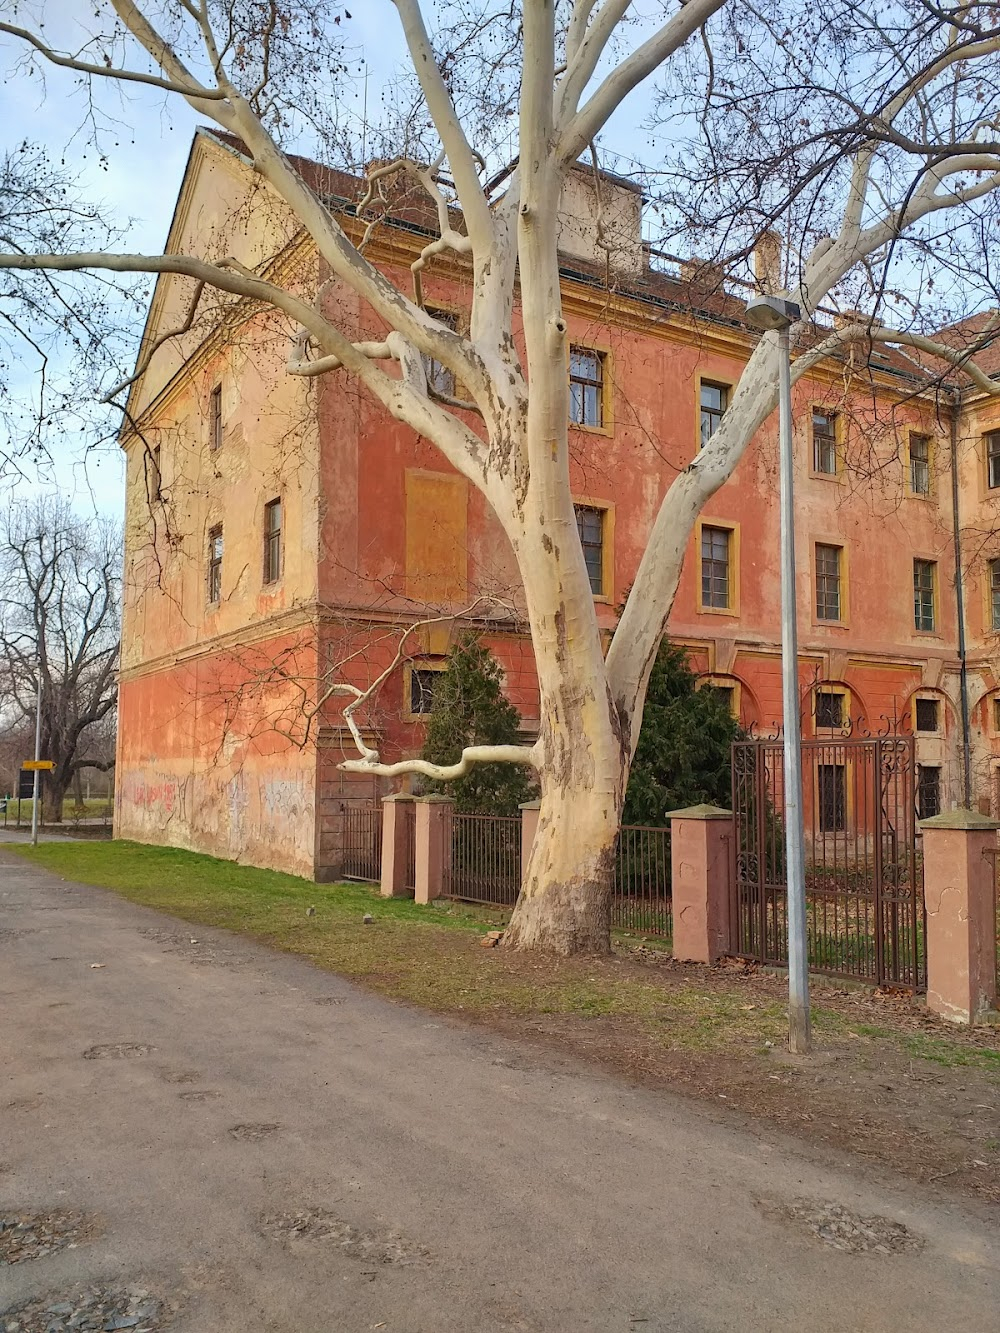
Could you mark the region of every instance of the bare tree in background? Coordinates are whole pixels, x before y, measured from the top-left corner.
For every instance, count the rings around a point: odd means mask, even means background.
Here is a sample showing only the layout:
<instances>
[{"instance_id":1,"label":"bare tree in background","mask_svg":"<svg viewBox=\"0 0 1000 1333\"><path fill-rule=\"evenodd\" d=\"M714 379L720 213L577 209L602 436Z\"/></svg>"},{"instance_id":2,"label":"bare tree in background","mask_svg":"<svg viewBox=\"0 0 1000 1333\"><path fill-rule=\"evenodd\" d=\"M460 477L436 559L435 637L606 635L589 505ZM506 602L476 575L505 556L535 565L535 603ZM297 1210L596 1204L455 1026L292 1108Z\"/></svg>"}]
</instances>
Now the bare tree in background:
<instances>
[{"instance_id":1,"label":"bare tree in background","mask_svg":"<svg viewBox=\"0 0 1000 1333\"><path fill-rule=\"evenodd\" d=\"M380 341L355 343L316 300L219 256L82 253L69 247L0 256L0 267L31 273L174 273L282 313L292 340L290 374L350 374L394 416L424 436L484 495L511 542L521 573L540 690L540 733L534 746L472 746L446 769L414 760L388 765L363 741L350 770L390 776L415 772L446 781L479 762L519 762L535 769L543 792L538 832L505 943L565 952L607 949L610 877L628 772L639 734L646 690L697 514L734 470L776 401L776 335L761 337L716 433L666 491L609 652L603 651L569 486L567 324L562 315L557 219L564 180L630 93L662 70L666 97L696 118L686 127L698 167L686 178L674 163L668 222L696 218L704 195L703 238L726 250L726 218L750 217L737 250L764 224L784 223L790 265L761 279L801 303L796 377L852 341L923 339L922 352L977 375L970 353L887 323L894 310L882 274L913 239L930 265L958 232L982 255L1000 183L1000 146L985 91L993 86L1000 35L995 4L889 0L872 15L861 4L754 6L711 0L647 6L638 16L629 0L533 0L529 3L440 4L433 34L418 0L394 0L421 97L412 141L387 134L390 160L372 170L365 210L402 177L433 200L441 229L414 267L414 293L406 294L370 263L282 150L298 126L336 120L342 80L340 11L320 4L110 2L97 5L91 43L71 55L50 48L43 29L0 23L29 61L61 63L88 80L143 81L178 97L243 143L257 173L310 237L331 273L364 301L387 329ZM420 272L446 250L470 266L471 316L467 333L452 330L422 307ZM863 317L819 338L809 320L822 301L851 288L858 274L876 296ZM444 366L466 395L461 404L427 381L427 358ZM814 96L823 113L813 133L794 107ZM501 143L515 143L514 159L496 174ZM744 141L729 132L735 123L759 127Z\"/></svg>"},{"instance_id":2,"label":"bare tree in background","mask_svg":"<svg viewBox=\"0 0 1000 1333\"><path fill-rule=\"evenodd\" d=\"M114 748L107 731L113 722L117 695L116 675L120 640L120 536L113 526L96 519L82 520L58 499L44 499L9 510L0 525L0 715L33 747L36 693L42 690L41 755L55 763L43 786L43 815L47 822L61 821L64 798L78 775L85 769L107 772L114 767Z\"/></svg>"}]
</instances>

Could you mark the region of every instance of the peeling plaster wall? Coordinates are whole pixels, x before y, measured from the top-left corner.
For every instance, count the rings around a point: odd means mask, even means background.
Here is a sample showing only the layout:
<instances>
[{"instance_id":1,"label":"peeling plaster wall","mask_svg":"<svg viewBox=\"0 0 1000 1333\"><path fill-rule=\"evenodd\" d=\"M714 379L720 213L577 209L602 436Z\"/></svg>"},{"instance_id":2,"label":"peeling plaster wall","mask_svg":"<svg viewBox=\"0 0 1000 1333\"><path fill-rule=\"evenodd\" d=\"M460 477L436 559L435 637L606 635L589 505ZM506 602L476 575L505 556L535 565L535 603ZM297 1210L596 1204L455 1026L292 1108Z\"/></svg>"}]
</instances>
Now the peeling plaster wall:
<instances>
[{"instance_id":1,"label":"peeling plaster wall","mask_svg":"<svg viewBox=\"0 0 1000 1333\"><path fill-rule=\"evenodd\" d=\"M173 845L312 878L314 871L313 843L316 818L316 757L314 748L299 749L266 734L254 739L246 734L254 728L254 717L226 716L217 692L217 676L223 665L211 655L166 671L157 671L123 683L120 694L121 774L116 791L115 836L148 843ZM255 696L253 712L265 712L269 700ZM264 645L280 653L282 644Z\"/></svg>"}]
</instances>

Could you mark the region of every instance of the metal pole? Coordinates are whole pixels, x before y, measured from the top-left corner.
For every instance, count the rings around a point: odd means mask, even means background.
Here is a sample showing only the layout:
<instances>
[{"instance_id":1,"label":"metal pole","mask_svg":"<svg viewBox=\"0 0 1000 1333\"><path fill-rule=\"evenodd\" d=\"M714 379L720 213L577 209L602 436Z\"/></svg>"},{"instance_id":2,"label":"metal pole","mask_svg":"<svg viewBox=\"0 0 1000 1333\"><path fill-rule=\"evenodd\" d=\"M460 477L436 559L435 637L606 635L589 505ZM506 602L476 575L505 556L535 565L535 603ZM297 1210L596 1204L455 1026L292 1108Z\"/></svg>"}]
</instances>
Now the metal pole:
<instances>
[{"instance_id":1,"label":"metal pole","mask_svg":"<svg viewBox=\"0 0 1000 1333\"><path fill-rule=\"evenodd\" d=\"M781 548L782 672L784 751L785 824L789 974L789 1050L794 1053L807 1054L811 1048L804 864L804 837L802 803L802 774L797 646L796 577L794 533L792 427L789 332L787 326L779 331L780 544Z\"/></svg>"},{"instance_id":2,"label":"metal pole","mask_svg":"<svg viewBox=\"0 0 1000 1333\"><path fill-rule=\"evenodd\" d=\"M37 846L38 836L39 810L40 776L40 770L36 767L33 774L33 800L31 846ZM40 759L41 713L42 690L40 680L36 692L36 720L34 758L37 763Z\"/></svg>"}]
</instances>

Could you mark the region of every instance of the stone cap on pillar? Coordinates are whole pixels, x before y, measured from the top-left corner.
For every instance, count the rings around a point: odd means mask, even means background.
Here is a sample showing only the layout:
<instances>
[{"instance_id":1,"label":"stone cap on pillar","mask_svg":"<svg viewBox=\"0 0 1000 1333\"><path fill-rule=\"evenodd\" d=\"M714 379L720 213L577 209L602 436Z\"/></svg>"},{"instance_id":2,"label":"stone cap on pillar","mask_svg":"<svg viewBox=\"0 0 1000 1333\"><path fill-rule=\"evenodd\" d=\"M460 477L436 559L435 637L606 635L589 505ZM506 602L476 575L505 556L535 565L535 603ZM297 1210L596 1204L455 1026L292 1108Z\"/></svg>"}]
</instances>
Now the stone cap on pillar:
<instances>
[{"instance_id":1,"label":"stone cap on pillar","mask_svg":"<svg viewBox=\"0 0 1000 1333\"><path fill-rule=\"evenodd\" d=\"M441 803L454 804L456 798L438 793L429 793L408 798L423 803Z\"/></svg>"},{"instance_id":2,"label":"stone cap on pillar","mask_svg":"<svg viewBox=\"0 0 1000 1333\"><path fill-rule=\"evenodd\" d=\"M734 816L732 811L723 809L711 804L703 803L689 807L672 810L665 812L665 818L672 819L707 820L730 819Z\"/></svg>"},{"instance_id":3,"label":"stone cap on pillar","mask_svg":"<svg viewBox=\"0 0 1000 1333\"><path fill-rule=\"evenodd\" d=\"M935 828L982 831L1000 830L1000 822L968 808L960 807L920 821L918 823L919 829Z\"/></svg>"},{"instance_id":4,"label":"stone cap on pillar","mask_svg":"<svg viewBox=\"0 0 1000 1333\"><path fill-rule=\"evenodd\" d=\"M524 803L520 803L518 808L521 810L540 810L541 800L534 800Z\"/></svg>"},{"instance_id":5,"label":"stone cap on pillar","mask_svg":"<svg viewBox=\"0 0 1000 1333\"><path fill-rule=\"evenodd\" d=\"M417 798L411 793L402 792L390 794L382 798L383 803L390 802L413 801Z\"/></svg>"}]
</instances>

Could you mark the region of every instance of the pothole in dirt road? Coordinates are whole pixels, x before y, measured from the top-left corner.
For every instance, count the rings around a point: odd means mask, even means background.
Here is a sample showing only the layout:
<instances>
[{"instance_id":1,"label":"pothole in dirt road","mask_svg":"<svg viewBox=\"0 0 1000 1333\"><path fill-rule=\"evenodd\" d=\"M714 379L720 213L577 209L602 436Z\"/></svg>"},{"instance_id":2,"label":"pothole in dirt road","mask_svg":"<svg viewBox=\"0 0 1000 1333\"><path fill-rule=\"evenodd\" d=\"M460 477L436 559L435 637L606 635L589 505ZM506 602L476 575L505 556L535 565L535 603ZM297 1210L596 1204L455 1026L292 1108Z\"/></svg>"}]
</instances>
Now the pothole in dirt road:
<instances>
[{"instance_id":1,"label":"pothole in dirt road","mask_svg":"<svg viewBox=\"0 0 1000 1333\"><path fill-rule=\"evenodd\" d=\"M890 1254L912 1252L922 1247L924 1240L900 1222L883 1216L861 1216L836 1203L810 1200L799 1200L789 1204L761 1204L763 1211L804 1228L823 1243L842 1252L857 1254L863 1253Z\"/></svg>"},{"instance_id":2,"label":"pothole in dirt road","mask_svg":"<svg viewBox=\"0 0 1000 1333\"><path fill-rule=\"evenodd\" d=\"M23 1212L0 1212L0 1266L11 1265L44 1257L92 1239L100 1229L97 1219L92 1215L66 1210L55 1210L47 1213Z\"/></svg>"},{"instance_id":3,"label":"pothole in dirt road","mask_svg":"<svg viewBox=\"0 0 1000 1333\"><path fill-rule=\"evenodd\" d=\"M174 1311L170 1304L141 1287L89 1287L37 1297L0 1313L0 1329L7 1333L74 1333L78 1330L99 1330L103 1333L126 1329L133 1333L159 1333L167 1328Z\"/></svg>"},{"instance_id":4,"label":"pothole in dirt road","mask_svg":"<svg viewBox=\"0 0 1000 1333\"><path fill-rule=\"evenodd\" d=\"M179 1099L186 1102L196 1103L203 1102L219 1098L221 1095L219 1092L211 1090L189 1090L179 1094Z\"/></svg>"},{"instance_id":5,"label":"pothole in dirt road","mask_svg":"<svg viewBox=\"0 0 1000 1333\"><path fill-rule=\"evenodd\" d=\"M27 927L19 928L5 928L0 928L0 945L11 943L20 938L34 933L38 933L36 929Z\"/></svg>"},{"instance_id":6,"label":"pothole in dirt road","mask_svg":"<svg viewBox=\"0 0 1000 1333\"><path fill-rule=\"evenodd\" d=\"M280 1129L280 1125L273 1123L244 1123L230 1127L228 1131L231 1137L237 1140L247 1142L258 1142L270 1137L277 1133Z\"/></svg>"},{"instance_id":7,"label":"pothole in dirt road","mask_svg":"<svg viewBox=\"0 0 1000 1333\"><path fill-rule=\"evenodd\" d=\"M156 1047L143 1043L120 1042L94 1045L83 1052L83 1058L91 1060L104 1059L126 1059L144 1056L154 1051Z\"/></svg>"},{"instance_id":8,"label":"pothole in dirt road","mask_svg":"<svg viewBox=\"0 0 1000 1333\"><path fill-rule=\"evenodd\" d=\"M284 1243L305 1242L339 1250L348 1257L380 1264L412 1264L429 1260L430 1252L393 1231L365 1231L322 1209L306 1209L293 1212L265 1213L259 1219L260 1231L266 1236Z\"/></svg>"},{"instance_id":9,"label":"pothole in dirt road","mask_svg":"<svg viewBox=\"0 0 1000 1333\"><path fill-rule=\"evenodd\" d=\"M198 1082L202 1076L198 1071L176 1071L166 1070L160 1072L160 1077L165 1081L172 1084L188 1084Z\"/></svg>"}]
</instances>

